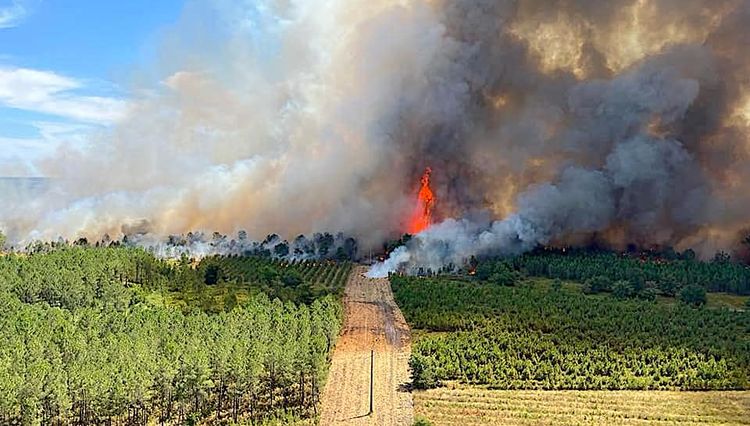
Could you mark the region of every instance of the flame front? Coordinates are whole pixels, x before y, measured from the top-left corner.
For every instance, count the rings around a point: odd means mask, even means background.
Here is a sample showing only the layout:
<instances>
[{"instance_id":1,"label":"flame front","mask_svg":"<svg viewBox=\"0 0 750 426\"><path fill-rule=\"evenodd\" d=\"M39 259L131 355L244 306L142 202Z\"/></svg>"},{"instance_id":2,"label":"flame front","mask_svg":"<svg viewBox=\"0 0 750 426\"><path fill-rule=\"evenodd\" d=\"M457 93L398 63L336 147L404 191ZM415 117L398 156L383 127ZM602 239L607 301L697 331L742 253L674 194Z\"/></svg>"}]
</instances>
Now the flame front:
<instances>
[{"instance_id":1,"label":"flame front","mask_svg":"<svg viewBox=\"0 0 750 426\"><path fill-rule=\"evenodd\" d=\"M422 231L431 225L432 221L432 213L435 201L434 195L430 187L430 177L432 170L427 166L421 178L421 184L417 199L416 205L409 222L408 233L412 234L416 234Z\"/></svg>"}]
</instances>

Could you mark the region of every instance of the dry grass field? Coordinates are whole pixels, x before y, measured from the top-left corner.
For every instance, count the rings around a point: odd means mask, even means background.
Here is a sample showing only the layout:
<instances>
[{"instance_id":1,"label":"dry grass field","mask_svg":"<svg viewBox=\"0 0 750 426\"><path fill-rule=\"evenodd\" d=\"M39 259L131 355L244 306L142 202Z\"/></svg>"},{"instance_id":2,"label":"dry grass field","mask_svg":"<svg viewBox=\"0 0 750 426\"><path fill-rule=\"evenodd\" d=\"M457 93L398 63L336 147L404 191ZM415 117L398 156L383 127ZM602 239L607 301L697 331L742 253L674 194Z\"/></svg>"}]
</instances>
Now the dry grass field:
<instances>
[{"instance_id":1,"label":"dry grass field","mask_svg":"<svg viewBox=\"0 0 750 426\"><path fill-rule=\"evenodd\" d=\"M415 415L428 419L434 426L445 425L618 425L750 425L750 391L684 392L660 391L519 391L491 390L484 388L451 384L447 387L424 391L414 392Z\"/></svg>"}]
</instances>

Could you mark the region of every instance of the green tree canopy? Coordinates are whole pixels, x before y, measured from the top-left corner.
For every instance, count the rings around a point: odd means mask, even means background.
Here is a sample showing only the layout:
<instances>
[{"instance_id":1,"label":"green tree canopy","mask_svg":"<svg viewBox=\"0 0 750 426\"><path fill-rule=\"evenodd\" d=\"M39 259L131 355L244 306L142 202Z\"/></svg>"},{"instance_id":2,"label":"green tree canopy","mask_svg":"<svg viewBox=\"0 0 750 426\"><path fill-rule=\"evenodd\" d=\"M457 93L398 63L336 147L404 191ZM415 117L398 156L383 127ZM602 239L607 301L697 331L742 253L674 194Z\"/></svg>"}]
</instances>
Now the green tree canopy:
<instances>
[{"instance_id":1,"label":"green tree canopy","mask_svg":"<svg viewBox=\"0 0 750 426\"><path fill-rule=\"evenodd\" d=\"M689 285L680 290L678 297L682 302L692 306L701 306L705 305L707 300L705 288L697 285Z\"/></svg>"}]
</instances>

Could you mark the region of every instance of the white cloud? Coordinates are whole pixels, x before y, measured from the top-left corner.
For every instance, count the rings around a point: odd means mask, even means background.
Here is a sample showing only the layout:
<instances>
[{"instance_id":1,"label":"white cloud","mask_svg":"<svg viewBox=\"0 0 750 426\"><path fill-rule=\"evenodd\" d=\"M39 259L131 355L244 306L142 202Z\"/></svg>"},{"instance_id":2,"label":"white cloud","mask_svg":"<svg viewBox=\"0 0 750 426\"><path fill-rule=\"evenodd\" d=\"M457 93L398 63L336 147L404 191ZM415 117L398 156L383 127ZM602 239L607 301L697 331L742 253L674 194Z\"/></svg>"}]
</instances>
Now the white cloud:
<instances>
[{"instance_id":1,"label":"white cloud","mask_svg":"<svg viewBox=\"0 0 750 426\"><path fill-rule=\"evenodd\" d=\"M0 29L7 28L11 28L17 26L29 13L29 2L22 0L11 0L10 5L6 6L0 6Z\"/></svg>"},{"instance_id":2,"label":"white cloud","mask_svg":"<svg viewBox=\"0 0 750 426\"><path fill-rule=\"evenodd\" d=\"M19 68L0 68L0 104L8 107L30 111L54 115L88 123L109 124L121 118L126 108L126 102L120 99L106 97L81 95L77 92L86 87L81 81L57 74L53 72Z\"/></svg>"}]
</instances>

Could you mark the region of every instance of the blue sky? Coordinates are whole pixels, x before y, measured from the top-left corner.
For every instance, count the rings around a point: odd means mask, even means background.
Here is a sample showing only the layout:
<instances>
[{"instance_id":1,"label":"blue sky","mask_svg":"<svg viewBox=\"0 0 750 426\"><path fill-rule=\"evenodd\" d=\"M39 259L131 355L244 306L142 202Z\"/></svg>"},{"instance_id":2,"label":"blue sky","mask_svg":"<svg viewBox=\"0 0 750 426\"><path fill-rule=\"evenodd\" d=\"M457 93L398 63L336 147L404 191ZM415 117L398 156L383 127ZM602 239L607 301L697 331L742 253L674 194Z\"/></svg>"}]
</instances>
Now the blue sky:
<instances>
[{"instance_id":1,"label":"blue sky","mask_svg":"<svg viewBox=\"0 0 750 426\"><path fill-rule=\"evenodd\" d=\"M177 21L183 8L184 0L0 0L0 176L36 174L25 163L46 152L62 141L79 137L87 130L106 127L116 120L126 103L125 86L133 69L140 64L152 62L162 31Z\"/></svg>"}]
</instances>

